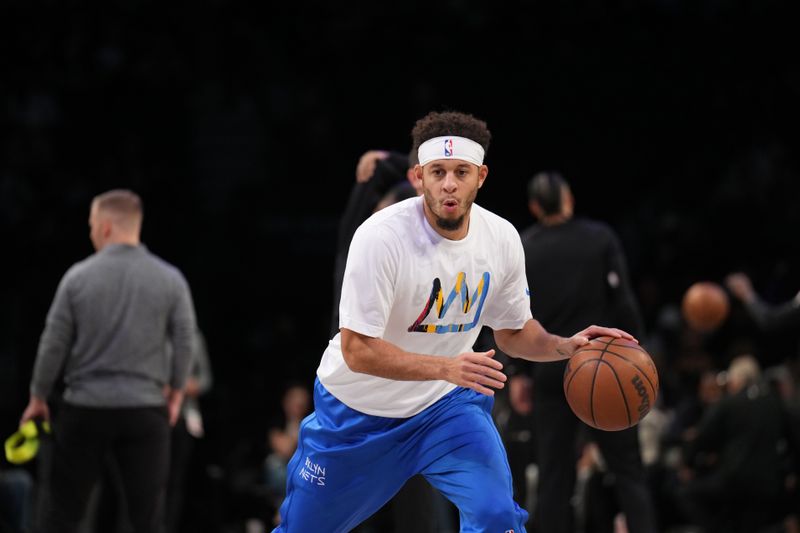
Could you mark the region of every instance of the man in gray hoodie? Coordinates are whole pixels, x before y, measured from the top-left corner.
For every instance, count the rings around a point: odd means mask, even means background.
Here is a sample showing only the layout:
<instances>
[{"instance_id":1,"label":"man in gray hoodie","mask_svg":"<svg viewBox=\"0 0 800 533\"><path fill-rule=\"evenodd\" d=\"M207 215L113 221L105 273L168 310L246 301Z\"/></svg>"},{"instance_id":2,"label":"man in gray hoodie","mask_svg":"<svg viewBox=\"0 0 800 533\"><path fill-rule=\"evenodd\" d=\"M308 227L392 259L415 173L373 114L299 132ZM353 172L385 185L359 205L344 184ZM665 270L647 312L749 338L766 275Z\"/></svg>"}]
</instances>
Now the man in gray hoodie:
<instances>
[{"instance_id":1,"label":"man in gray hoodie","mask_svg":"<svg viewBox=\"0 0 800 533\"><path fill-rule=\"evenodd\" d=\"M127 190L112 190L93 198L89 219L90 235L96 253L72 266L62 278L49 311L39 345L30 386L30 399L20 423L33 419L50 420L48 401L57 385L63 385L63 396L53 420L54 441L52 467L46 488L42 531L65 533L76 531L86 510L91 490L101 473L105 456L111 453L119 465L132 524L137 532L153 532L160 529L169 462L170 426L178 419L191 360L196 322L190 289L181 271L151 253L140 241L142 206L139 196ZM171 344L175 352L170 357L167 345Z\"/></svg>"}]
</instances>

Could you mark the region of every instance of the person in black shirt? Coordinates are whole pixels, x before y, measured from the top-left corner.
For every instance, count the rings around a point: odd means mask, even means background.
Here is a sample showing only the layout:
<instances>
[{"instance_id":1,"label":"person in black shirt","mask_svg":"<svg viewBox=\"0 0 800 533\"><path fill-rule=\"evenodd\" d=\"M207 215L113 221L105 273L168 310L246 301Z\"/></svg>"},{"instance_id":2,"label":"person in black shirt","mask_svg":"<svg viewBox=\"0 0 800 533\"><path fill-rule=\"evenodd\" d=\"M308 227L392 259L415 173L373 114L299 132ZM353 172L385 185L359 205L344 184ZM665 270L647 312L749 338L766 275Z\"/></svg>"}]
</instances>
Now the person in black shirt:
<instances>
[{"instance_id":1,"label":"person in black shirt","mask_svg":"<svg viewBox=\"0 0 800 533\"><path fill-rule=\"evenodd\" d=\"M529 181L529 207L538 222L521 233L533 314L547 330L559 335L565 335L587 323L610 323L638 337L643 334L643 326L637 302L630 285L626 261L619 239L611 228L602 222L573 217L573 197L568 183L557 172L540 172ZM574 515L571 504L576 482L576 463L578 456L579 431L589 432L585 436L598 445L608 470L612 474L619 507L624 514L630 533L651 533L657 530L655 513L641 458L637 427L615 432L597 430L583 424L568 407L563 390L563 377L566 361L532 364L534 383L534 411L539 479L536 511L532 528L541 533L565 533L574 531Z\"/></svg>"},{"instance_id":2,"label":"person in black shirt","mask_svg":"<svg viewBox=\"0 0 800 533\"><path fill-rule=\"evenodd\" d=\"M784 530L783 521L796 510L796 503L792 505L791 480L796 473L798 444L797 437L779 393L762 376L760 365L752 355L745 354L734 357L727 372L727 394L703 415L694 438L684 448L685 471L681 475L686 482L679 492L679 503L687 518L706 533L742 533Z\"/></svg>"},{"instance_id":3,"label":"person in black shirt","mask_svg":"<svg viewBox=\"0 0 800 533\"><path fill-rule=\"evenodd\" d=\"M725 277L725 284L732 294L744 304L749 315L761 329L768 330L796 326L800 326L800 292L792 299L777 305L770 304L761 299L755 290L749 277L744 272L734 272Z\"/></svg>"},{"instance_id":4,"label":"person in black shirt","mask_svg":"<svg viewBox=\"0 0 800 533\"><path fill-rule=\"evenodd\" d=\"M376 211L389 204L419 194L417 181L413 174L413 168L416 163L416 153L412 152L407 154L395 151L375 150L368 150L360 156L356 169L356 182L351 190L339 222L334 266L333 297L331 324L331 336L339 332L339 304L345 264L353 235L360 224Z\"/></svg>"},{"instance_id":5,"label":"person in black shirt","mask_svg":"<svg viewBox=\"0 0 800 533\"><path fill-rule=\"evenodd\" d=\"M791 299L776 304L765 301L755 290L749 276L742 272L734 272L725 277L725 284L731 294L742 303L748 315L756 325L761 332L771 334L795 331L800 325L800 291ZM800 344L798 344L797 350L792 356L786 357L784 362L792 373L794 380L800 379ZM796 395L791 401L800 407L800 396ZM762 365L767 366L771 363L761 360Z\"/></svg>"}]
</instances>

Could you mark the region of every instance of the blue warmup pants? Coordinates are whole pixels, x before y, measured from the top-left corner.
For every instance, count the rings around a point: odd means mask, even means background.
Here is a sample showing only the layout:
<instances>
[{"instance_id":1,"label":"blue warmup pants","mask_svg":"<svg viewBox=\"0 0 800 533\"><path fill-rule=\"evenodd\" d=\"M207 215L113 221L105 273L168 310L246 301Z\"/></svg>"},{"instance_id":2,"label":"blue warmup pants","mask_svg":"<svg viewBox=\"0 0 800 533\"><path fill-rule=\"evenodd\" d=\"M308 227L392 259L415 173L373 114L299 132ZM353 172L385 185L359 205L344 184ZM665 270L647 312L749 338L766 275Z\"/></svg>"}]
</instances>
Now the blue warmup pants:
<instances>
[{"instance_id":1,"label":"blue warmup pants","mask_svg":"<svg viewBox=\"0 0 800 533\"><path fill-rule=\"evenodd\" d=\"M378 510L395 495L411 476L420 473L459 509L461 532L523 533L528 514L513 501L512 479L504 447L491 416L493 399L468 389L457 388L422 412L410 418L386 418L367 415L349 408L334 397L316 380L314 394L315 411L301 423L298 447L288 466L287 494L280 509L282 523L273 533L348 532Z\"/></svg>"}]
</instances>

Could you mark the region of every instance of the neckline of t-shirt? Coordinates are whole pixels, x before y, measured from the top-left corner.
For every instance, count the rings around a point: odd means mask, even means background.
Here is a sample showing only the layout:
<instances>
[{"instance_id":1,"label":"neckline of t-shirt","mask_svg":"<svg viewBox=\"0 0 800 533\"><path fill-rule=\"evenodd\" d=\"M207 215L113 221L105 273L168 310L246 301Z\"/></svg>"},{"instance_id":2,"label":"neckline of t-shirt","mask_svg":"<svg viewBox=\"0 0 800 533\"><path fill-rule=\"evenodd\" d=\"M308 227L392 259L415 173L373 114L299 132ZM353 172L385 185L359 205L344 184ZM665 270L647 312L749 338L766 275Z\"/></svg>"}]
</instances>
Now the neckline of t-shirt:
<instances>
[{"instance_id":1,"label":"neckline of t-shirt","mask_svg":"<svg viewBox=\"0 0 800 533\"><path fill-rule=\"evenodd\" d=\"M435 242L440 243L446 246L460 246L464 245L470 241L474 232L475 215L474 202L470 211L469 225L467 233L462 239L456 240L449 239L436 231L425 215L423 203L425 199L419 204L420 214L423 220L423 226L425 231Z\"/></svg>"}]
</instances>

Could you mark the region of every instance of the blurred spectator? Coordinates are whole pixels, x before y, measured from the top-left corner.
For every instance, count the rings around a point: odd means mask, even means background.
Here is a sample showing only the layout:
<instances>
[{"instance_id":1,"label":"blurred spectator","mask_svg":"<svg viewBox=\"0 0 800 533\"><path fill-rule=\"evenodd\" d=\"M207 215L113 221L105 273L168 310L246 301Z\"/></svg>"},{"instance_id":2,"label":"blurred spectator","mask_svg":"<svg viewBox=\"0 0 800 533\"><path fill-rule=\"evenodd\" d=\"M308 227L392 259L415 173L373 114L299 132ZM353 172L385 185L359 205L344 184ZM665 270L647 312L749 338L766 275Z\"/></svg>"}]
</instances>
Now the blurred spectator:
<instances>
[{"instance_id":1,"label":"blurred spectator","mask_svg":"<svg viewBox=\"0 0 800 533\"><path fill-rule=\"evenodd\" d=\"M728 274L724 283L734 296L743 303L752 319L762 328L767 330L800 325L800 292L792 299L777 305L771 305L761 299L755 290L749 277L741 272Z\"/></svg>"},{"instance_id":2,"label":"blurred spectator","mask_svg":"<svg viewBox=\"0 0 800 533\"><path fill-rule=\"evenodd\" d=\"M724 396L724 374L710 369L702 372L700 376L695 378L694 389L676 398L676 405L669 409L659 444L661 451L657 462L651 464L648 469L648 473L662 528L680 527L683 523L682 513L678 499L678 493L681 487L680 472L683 466L682 452L688 442L696 436L697 426L707 411ZM643 422L649 419L649 414Z\"/></svg>"},{"instance_id":3,"label":"blurred spectator","mask_svg":"<svg viewBox=\"0 0 800 533\"><path fill-rule=\"evenodd\" d=\"M757 359L750 355L741 355L733 358L726 375L727 395L722 398L705 413L697 428L696 435L686 445L684 458L686 467L681 475L685 483L679 493L679 504L690 524L701 527L704 533L749 533L774 530L779 531L788 516L794 512L787 483L796 478L798 442L780 397L774 389L763 379Z\"/></svg>"},{"instance_id":4,"label":"blurred spectator","mask_svg":"<svg viewBox=\"0 0 800 533\"><path fill-rule=\"evenodd\" d=\"M682 397L673 410L673 415L664 437L665 445L675 444L680 445L694 437L697 425L710 407L715 404L723 397L724 391L724 375L712 370L703 371L697 380L696 393Z\"/></svg>"},{"instance_id":5,"label":"blurred spectator","mask_svg":"<svg viewBox=\"0 0 800 533\"><path fill-rule=\"evenodd\" d=\"M521 373L510 380L505 394L496 395L496 402L493 415L506 448L514 486L514 498L530 515L534 513L538 472L536 458L533 392L535 384L528 373ZM510 367L506 366L507 372Z\"/></svg>"},{"instance_id":6,"label":"blurred spectator","mask_svg":"<svg viewBox=\"0 0 800 533\"><path fill-rule=\"evenodd\" d=\"M755 290L750 279L745 273L737 272L728 275L725 280L725 284L730 291L744 306L748 314L761 330L769 332L781 331L796 331L800 326L800 291L791 299L775 305L764 301ZM796 384L800 378L800 335L797 336L798 349L794 356L785 358L784 363L793 376L793 380ZM792 402L800 405L800 399L796 394Z\"/></svg>"},{"instance_id":7,"label":"blurred spectator","mask_svg":"<svg viewBox=\"0 0 800 533\"><path fill-rule=\"evenodd\" d=\"M285 495L286 483L287 465L297 447L300 423L312 411L312 401L311 394L307 387L298 383L290 383L286 387L282 396L280 415L270 423L267 437L268 441L268 454L264 463L264 473L266 485L273 509L277 511ZM275 518L279 518L276 512Z\"/></svg>"},{"instance_id":8,"label":"blurred spectator","mask_svg":"<svg viewBox=\"0 0 800 533\"><path fill-rule=\"evenodd\" d=\"M359 225L376 211L397 201L410 197L419 192L419 186L413 172L413 168L417 161L417 154L413 151L406 154L395 151L375 150L368 150L360 156L356 169L356 182L351 190L341 215L338 230L334 272L333 299L331 326L331 335L335 335L339 330L339 304L344 270L351 239Z\"/></svg>"}]
</instances>

